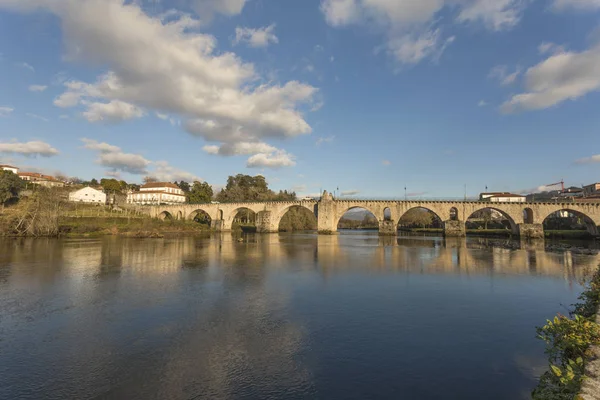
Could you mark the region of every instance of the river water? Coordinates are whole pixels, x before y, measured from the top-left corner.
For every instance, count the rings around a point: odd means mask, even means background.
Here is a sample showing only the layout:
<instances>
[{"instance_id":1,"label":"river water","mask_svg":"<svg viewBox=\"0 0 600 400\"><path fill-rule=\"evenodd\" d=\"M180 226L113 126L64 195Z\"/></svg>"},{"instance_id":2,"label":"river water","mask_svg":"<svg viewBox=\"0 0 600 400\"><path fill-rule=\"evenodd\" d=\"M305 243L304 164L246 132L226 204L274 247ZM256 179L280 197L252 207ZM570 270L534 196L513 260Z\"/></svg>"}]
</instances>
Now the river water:
<instances>
[{"instance_id":1,"label":"river water","mask_svg":"<svg viewBox=\"0 0 600 400\"><path fill-rule=\"evenodd\" d=\"M526 399L546 365L543 343L535 338L535 327L575 302L581 290L580 280L596 268L600 260L597 255L545 251L542 244L506 249L506 243L481 239L453 240L436 237L379 238L376 233L356 232L331 236L308 234L247 235L242 243L230 234L208 238L132 239L109 237L97 239L33 239L0 241L0 399L82 399L105 398L130 399L371 399Z\"/></svg>"}]
</instances>

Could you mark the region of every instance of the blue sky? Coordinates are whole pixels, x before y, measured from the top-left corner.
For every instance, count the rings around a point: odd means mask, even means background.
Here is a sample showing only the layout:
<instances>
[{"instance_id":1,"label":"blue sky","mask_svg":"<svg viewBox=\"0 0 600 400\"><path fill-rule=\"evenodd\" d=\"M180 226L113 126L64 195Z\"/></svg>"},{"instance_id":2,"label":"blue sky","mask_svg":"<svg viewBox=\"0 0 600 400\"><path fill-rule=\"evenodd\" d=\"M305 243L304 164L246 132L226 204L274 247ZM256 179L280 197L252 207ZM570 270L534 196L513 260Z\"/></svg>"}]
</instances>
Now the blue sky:
<instances>
[{"instance_id":1,"label":"blue sky","mask_svg":"<svg viewBox=\"0 0 600 400\"><path fill-rule=\"evenodd\" d=\"M0 161L29 169L84 178L115 176L138 183L147 175L166 180L201 179L219 187L230 174L264 174L272 187L311 195L325 189L367 197L404 197L404 186L413 197L462 197L465 184L470 197L484 190L529 191L562 179L570 186L600 181L599 97L600 81L600 0L177 0L0 0Z\"/></svg>"}]
</instances>

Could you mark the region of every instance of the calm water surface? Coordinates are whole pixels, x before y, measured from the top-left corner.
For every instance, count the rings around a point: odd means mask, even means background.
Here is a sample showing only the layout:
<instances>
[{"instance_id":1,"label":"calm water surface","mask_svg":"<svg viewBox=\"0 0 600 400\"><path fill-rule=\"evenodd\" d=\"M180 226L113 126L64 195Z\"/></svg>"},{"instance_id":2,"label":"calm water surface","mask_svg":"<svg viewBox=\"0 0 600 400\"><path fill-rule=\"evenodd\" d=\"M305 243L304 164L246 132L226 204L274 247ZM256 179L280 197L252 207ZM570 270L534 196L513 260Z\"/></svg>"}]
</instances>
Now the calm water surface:
<instances>
[{"instance_id":1,"label":"calm water surface","mask_svg":"<svg viewBox=\"0 0 600 400\"><path fill-rule=\"evenodd\" d=\"M96 398L139 399L301 399L526 399L546 365L542 343L535 339L535 327L576 301L581 288L578 282L598 265L598 255L545 252L543 244L508 250L480 239L446 240L439 238L380 238L372 233L358 232L331 237L309 234L248 236L243 243L228 235L210 238L132 239L119 238L52 240L41 239L0 241L0 399L92 399Z\"/></svg>"}]
</instances>

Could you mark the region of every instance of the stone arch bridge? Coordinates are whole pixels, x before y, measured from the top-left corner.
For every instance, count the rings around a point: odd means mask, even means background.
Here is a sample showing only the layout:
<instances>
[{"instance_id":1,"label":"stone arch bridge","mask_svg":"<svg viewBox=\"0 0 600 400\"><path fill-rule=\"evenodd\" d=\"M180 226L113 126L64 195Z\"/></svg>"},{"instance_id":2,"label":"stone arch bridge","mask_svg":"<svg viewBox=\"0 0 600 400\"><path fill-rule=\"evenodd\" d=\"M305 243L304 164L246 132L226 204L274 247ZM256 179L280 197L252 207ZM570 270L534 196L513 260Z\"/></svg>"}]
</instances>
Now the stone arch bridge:
<instances>
[{"instance_id":1,"label":"stone arch bridge","mask_svg":"<svg viewBox=\"0 0 600 400\"><path fill-rule=\"evenodd\" d=\"M598 236L598 225L600 225L600 203L581 202L563 203L496 203L473 201L396 201L374 200L345 200L335 199L325 191L320 200L307 200L272 202L254 202L152 206L149 210L150 216L156 218L192 219L200 212L206 213L211 219L211 226L219 231L231 231L235 216L241 210L248 209L256 213L257 231L263 233L278 232L280 220L289 209L296 206L304 208L315 215L319 233L336 233L339 220L348 211L355 208L362 208L372 213L379 221L379 233L385 235L396 235L398 220L408 211L415 208L424 208L434 213L443 221L445 236L465 236L465 222L474 212L484 209L492 209L501 213L510 223L513 234L533 238L544 237L543 222L549 215L558 211L565 210L583 218L590 233Z\"/></svg>"}]
</instances>

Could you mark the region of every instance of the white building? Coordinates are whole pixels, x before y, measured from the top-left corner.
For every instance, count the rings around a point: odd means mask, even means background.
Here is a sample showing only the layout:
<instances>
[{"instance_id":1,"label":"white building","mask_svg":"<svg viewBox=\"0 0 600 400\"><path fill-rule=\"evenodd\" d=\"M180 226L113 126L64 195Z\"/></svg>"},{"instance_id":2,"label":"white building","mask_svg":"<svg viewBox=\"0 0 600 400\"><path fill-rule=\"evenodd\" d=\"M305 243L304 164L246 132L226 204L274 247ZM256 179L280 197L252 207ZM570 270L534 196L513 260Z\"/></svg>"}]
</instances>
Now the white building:
<instances>
[{"instance_id":1,"label":"white building","mask_svg":"<svg viewBox=\"0 0 600 400\"><path fill-rule=\"evenodd\" d=\"M152 183L148 183L140 187L140 191L129 193L127 197L127 204L178 204L187 202L184 192L175 184L167 182L154 182Z\"/></svg>"},{"instance_id":2,"label":"white building","mask_svg":"<svg viewBox=\"0 0 600 400\"><path fill-rule=\"evenodd\" d=\"M106 202L106 194L99 190L90 187L86 187L79 190L69 193L69 201L74 202L105 204Z\"/></svg>"},{"instance_id":3,"label":"white building","mask_svg":"<svg viewBox=\"0 0 600 400\"><path fill-rule=\"evenodd\" d=\"M0 165L0 169L7 171L9 171L15 174L18 174L19 169L16 167L8 165Z\"/></svg>"},{"instance_id":4,"label":"white building","mask_svg":"<svg viewBox=\"0 0 600 400\"><path fill-rule=\"evenodd\" d=\"M500 202L504 202L519 203L526 202L526 196L504 192L493 192L491 193L480 193L479 201Z\"/></svg>"}]
</instances>

